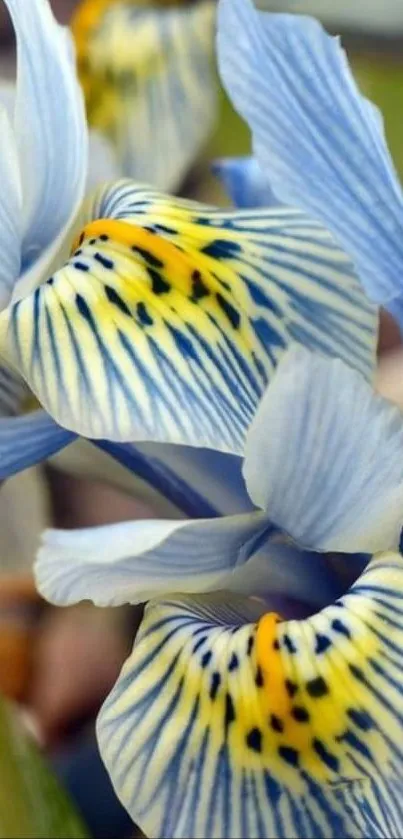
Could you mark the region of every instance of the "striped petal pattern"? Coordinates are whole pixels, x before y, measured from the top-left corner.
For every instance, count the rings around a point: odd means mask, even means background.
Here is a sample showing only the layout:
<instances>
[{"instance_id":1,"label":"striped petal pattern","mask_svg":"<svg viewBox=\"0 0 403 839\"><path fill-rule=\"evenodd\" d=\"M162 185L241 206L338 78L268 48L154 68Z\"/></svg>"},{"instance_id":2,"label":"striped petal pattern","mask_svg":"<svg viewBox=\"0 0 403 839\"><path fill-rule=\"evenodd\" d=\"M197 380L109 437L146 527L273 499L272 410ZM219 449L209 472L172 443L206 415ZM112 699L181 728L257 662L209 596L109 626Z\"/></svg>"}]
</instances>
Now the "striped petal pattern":
<instances>
[{"instance_id":1,"label":"striped petal pattern","mask_svg":"<svg viewBox=\"0 0 403 839\"><path fill-rule=\"evenodd\" d=\"M160 520L127 522L76 531L49 530L45 533L36 566L36 576L39 590L47 600L60 605L69 605L89 598L98 606L143 602L158 594L166 594L174 590L186 592L219 590L227 585L236 567L246 562L258 543L271 528L263 513L254 512L244 515L202 520L166 521Z\"/></svg>"},{"instance_id":2,"label":"striped petal pattern","mask_svg":"<svg viewBox=\"0 0 403 839\"><path fill-rule=\"evenodd\" d=\"M46 0L5 0L15 29L17 44L17 84L15 114L15 133L21 177L23 204L23 268L28 268L41 252L50 245L71 218L83 197L86 179L87 155L87 130L83 98L75 71L71 38L68 30L60 26L53 17L50 5Z\"/></svg>"},{"instance_id":3,"label":"striped petal pattern","mask_svg":"<svg viewBox=\"0 0 403 839\"><path fill-rule=\"evenodd\" d=\"M350 264L324 229L299 212L285 208L265 211L225 212L175 199L124 182L99 194L90 213L97 220L86 226L69 262L37 290L0 315L0 345L2 354L20 371L39 400L58 423L86 437L123 441L150 440L216 448L238 454L243 452L244 436L258 402L283 351L292 340L344 359L368 376L372 374L376 337L377 311L364 297Z\"/></svg>"},{"instance_id":4,"label":"striped petal pattern","mask_svg":"<svg viewBox=\"0 0 403 839\"><path fill-rule=\"evenodd\" d=\"M213 72L214 22L215 8L213 2L198 2L183 8L142 8L136 3L119 2L94 4L92 0L82 3L72 23L77 47L79 72L85 93L89 123L107 136L115 147L119 164L125 175L170 191L179 186L213 127L216 114L216 81Z\"/></svg>"},{"instance_id":5,"label":"striped petal pattern","mask_svg":"<svg viewBox=\"0 0 403 839\"><path fill-rule=\"evenodd\" d=\"M372 553L385 548L397 548L403 523L403 420L401 412L393 405L376 394L362 376L337 359L330 360L300 347L293 347L286 354L262 400L249 431L245 451L244 474L249 493L254 503L267 512L271 520L294 538L301 545L318 551L361 552Z\"/></svg>"},{"instance_id":6,"label":"striped petal pattern","mask_svg":"<svg viewBox=\"0 0 403 839\"><path fill-rule=\"evenodd\" d=\"M19 472L43 461L56 452L68 445L75 438L74 434L60 427L43 411L37 411L22 416L0 417L0 480L3 480Z\"/></svg>"},{"instance_id":7,"label":"striped petal pattern","mask_svg":"<svg viewBox=\"0 0 403 839\"><path fill-rule=\"evenodd\" d=\"M220 0L218 51L221 77L233 103L248 123L253 135L254 152L276 195L287 204L303 209L326 225L353 260L365 289L371 298L387 306L389 301L401 293L403 254L403 205L402 194L387 147L381 118L374 106L360 95L352 76L344 53L337 39L328 36L317 21L305 17L257 12L251 0Z\"/></svg>"},{"instance_id":8,"label":"striped petal pattern","mask_svg":"<svg viewBox=\"0 0 403 839\"><path fill-rule=\"evenodd\" d=\"M384 554L375 558L345 597L306 620L283 621L256 602L216 595L155 601L148 606L133 652L103 707L98 722L99 747L118 794L136 823L151 837L257 837L299 837L398 839L403 817L403 752L401 744L402 719L403 614L400 592L403 586L403 560L399 554Z\"/></svg>"}]
</instances>

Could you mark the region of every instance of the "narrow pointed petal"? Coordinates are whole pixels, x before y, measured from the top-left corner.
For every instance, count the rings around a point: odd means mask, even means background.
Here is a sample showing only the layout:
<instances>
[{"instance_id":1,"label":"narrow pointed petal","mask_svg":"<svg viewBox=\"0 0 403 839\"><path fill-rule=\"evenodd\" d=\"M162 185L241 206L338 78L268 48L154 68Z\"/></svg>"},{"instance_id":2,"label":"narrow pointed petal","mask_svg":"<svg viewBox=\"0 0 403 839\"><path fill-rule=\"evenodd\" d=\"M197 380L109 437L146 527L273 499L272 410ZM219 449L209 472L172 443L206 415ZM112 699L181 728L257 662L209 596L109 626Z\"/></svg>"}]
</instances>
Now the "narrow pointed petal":
<instances>
[{"instance_id":1,"label":"narrow pointed petal","mask_svg":"<svg viewBox=\"0 0 403 839\"><path fill-rule=\"evenodd\" d=\"M96 220L85 227L70 261L38 289L0 315L0 351L20 371L39 400L58 423L86 437L125 442L154 441L212 448L242 455L246 430L278 360L291 340L342 358L370 377L373 369L377 328L377 311L366 299L348 261L324 229L299 212L290 209L226 212L175 199L123 182L98 194L90 212Z\"/></svg>"},{"instance_id":2,"label":"narrow pointed petal","mask_svg":"<svg viewBox=\"0 0 403 839\"><path fill-rule=\"evenodd\" d=\"M244 474L249 494L256 505L267 511L269 518L302 545L321 551L360 552L372 553L383 548L398 547L403 521L403 419L399 410L374 392L362 376L339 360L330 360L299 347L290 349L280 366L258 409L248 435L245 454Z\"/></svg>"},{"instance_id":3,"label":"narrow pointed petal","mask_svg":"<svg viewBox=\"0 0 403 839\"><path fill-rule=\"evenodd\" d=\"M101 752L118 795L135 821L149 837L199 837L219 839L241 837L325 837L332 839L366 836L379 839L399 836L403 815L403 751L401 745L402 706L403 618L399 592L403 585L403 566L400 554L384 554L375 559L345 597L306 620L281 621L273 612L264 614L264 604L221 595L153 601L148 607L131 655L124 666L118 682L101 710L97 728Z\"/></svg>"},{"instance_id":4,"label":"narrow pointed petal","mask_svg":"<svg viewBox=\"0 0 403 839\"><path fill-rule=\"evenodd\" d=\"M0 180L1 184L0 201L0 251L1 255L0 268L0 310L6 306L10 299L13 286L20 272L21 260L21 240L22 236L21 221L21 189L17 157L14 136L6 108L1 103L0 108ZM4 100L0 91L0 101Z\"/></svg>"},{"instance_id":5,"label":"narrow pointed petal","mask_svg":"<svg viewBox=\"0 0 403 839\"><path fill-rule=\"evenodd\" d=\"M22 416L6 417L0 417L0 480L3 480L25 469L41 462L70 443L74 439L75 435L56 425L52 419L43 411L37 411Z\"/></svg>"},{"instance_id":6,"label":"narrow pointed petal","mask_svg":"<svg viewBox=\"0 0 403 839\"><path fill-rule=\"evenodd\" d=\"M49 2L44 0L5 0L15 29L17 42L17 83L15 127L23 192L23 240L25 268L43 251L69 221L83 196L87 171L87 131L83 98L76 75L74 57L69 33L54 20Z\"/></svg>"},{"instance_id":7,"label":"narrow pointed petal","mask_svg":"<svg viewBox=\"0 0 403 839\"><path fill-rule=\"evenodd\" d=\"M309 18L260 12L255 9L251 0L220 0L218 52L222 80L235 106L250 125L253 136L254 152L275 193L284 203L303 209L325 224L348 254L352 257L363 285L371 299L383 304L400 294L403 257L403 205L402 194L387 147L381 118L375 107L360 95L338 40L327 35L319 23Z\"/></svg>"},{"instance_id":8,"label":"narrow pointed petal","mask_svg":"<svg viewBox=\"0 0 403 839\"><path fill-rule=\"evenodd\" d=\"M212 590L224 587L236 566L247 561L259 539L270 527L264 514L256 512L240 516L227 517L209 520L179 521L156 520L128 522L74 531L49 530L45 532L36 565L37 586L44 597L54 603L66 605L89 599L99 606L144 602L157 594L163 594L178 590L186 592Z\"/></svg>"},{"instance_id":9,"label":"narrow pointed petal","mask_svg":"<svg viewBox=\"0 0 403 839\"><path fill-rule=\"evenodd\" d=\"M219 178L235 206L241 208L251 208L280 206L280 202L276 197L265 177L255 157L235 157L215 160L212 165L212 171Z\"/></svg>"},{"instance_id":10,"label":"narrow pointed petal","mask_svg":"<svg viewBox=\"0 0 403 839\"><path fill-rule=\"evenodd\" d=\"M217 86L213 63L215 6L213 2L199 2L187 7L159 8L139 8L134 4L96 4L83 2L73 20L73 31L77 46L79 71L85 93L89 123L111 139L116 151L118 161L125 175L170 191L179 187L213 128L217 112L216 100Z\"/></svg>"}]
</instances>

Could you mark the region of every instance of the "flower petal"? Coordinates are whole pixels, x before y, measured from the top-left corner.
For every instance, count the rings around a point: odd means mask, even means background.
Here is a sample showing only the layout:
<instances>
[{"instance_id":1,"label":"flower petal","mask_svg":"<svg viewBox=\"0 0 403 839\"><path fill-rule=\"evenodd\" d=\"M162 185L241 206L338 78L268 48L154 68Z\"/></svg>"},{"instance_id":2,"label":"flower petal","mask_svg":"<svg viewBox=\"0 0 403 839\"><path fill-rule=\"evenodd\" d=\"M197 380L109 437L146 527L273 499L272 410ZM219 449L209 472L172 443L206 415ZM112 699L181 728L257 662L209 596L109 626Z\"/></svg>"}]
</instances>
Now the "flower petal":
<instances>
[{"instance_id":1,"label":"flower petal","mask_svg":"<svg viewBox=\"0 0 403 839\"><path fill-rule=\"evenodd\" d=\"M241 208L251 208L279 206L281 202L277 200L255 158L251 157L232 157L215 160L212 165L212 171L219 178L235 206Z\"/></svg>"},{"instance_id":2,"label":"flower petal","mask_svg":"<svg viewBox=\"0 0 403 839\"><path fill-rule=\"evenodd\" d=\"M29 392L24 381L19 375L15 375L5 367L0 364L0 417L12 417L20 413L25 399L29 396Z\"/></svg>"},{"instance_id":3,"label":"flower petal","mask_svg":"<svg viewBox=\"0 0 403 839\"><path fill-rule=\"evenodd\" d=\"M70 443L74 439L75 435L56 425L52 419L43 411L37 411L22 416L6 417L0 417L0 480L7 478L25 469L41 462Z\"/></svg>"},{"instance_id":4,"label":"flower petal","mask_svg":"<svg viewBox=\"0 0 403 839\"><path fill-rule=\"evenodd\" d=\"M177 190L213 127L217 111L216 102L217 85L213 67L214 27L215 8L212 2L199 2L190 7L174 8L139 8L134 4L98 5L98 9L88 3L82 3L73 21L73 32L77 43L78 65L86 97L89 123L111 139L124 174L167 190Z\"/></svg>"},{"instance_id":5,"label":"flower petal","mask_svg":"<svg viewBox=\"0 0 403 839\"><path fill-rule=\"evenodd\" d=\"M403 522L403 419L399 410L374 392L361 375L347 367L342 361L326 359L299 347L289 349L262 401L251 426L246 444L244 473L249 494L256 505L267 511L272 521L291 535L298 543L316 550L348 552L372 552L397 546Z\"/></svg>"},{"instance_id":6,"label":"flower petal","mask_svg":"<svg viewBox=\"0 0 403 839\"><path fill-rule=\"evenodd\" d=\"M236 566L245 562L253 552L258 541L270 527L264 514L256 512L243 515L214 519L187 521L169 521L157 520L128 522L74 531L48 530L44 535L36 566L37 585L44 597L54 603L66 605L89 599L99 606L144 602L155 595L178 590L187 592L219 589L226 585Z\"/></svg>"},{"instance_id":7,"label":"flower petal","mask_svg":"<svg viewBox=\"0 0 403 839\"><path fill-rule=\"evenodd\" d=\"M256 11L251 0L220 0L218 49L221 77L233 102L252 130L255 154L275 193L285 203L305 210L323 222L353 259L364 287L371 298L385 304L401 292L401 267L403 259L403 207L402 194L387 147L380 115L359 93L338 40L327 35L319 23L312 19L290 15L277 15Z\"/></svg>"},{"instance_id":8,"label":"flower petal","mask_svg":"<svg viewBox=\"0 0 403 839\"><path fill-rule=\"evenodd\" d=\"M243 453L244 435L278 359L292 339L345 359L368 375L372 375L377 328L376 309L368 303L346 259L323 228L297 211L285 209L228 213L166 196L123 182L98 195L91 211L94 222L86 226L71 260L45 284L0 315L0 350L26 379L31 389L56 421L85 437L118 441L156 441L212 448L237 454Z\"/></svg>"},{"instance_id":9,"label":"flower petal","mask_svg":"<svg viewBox=\"0 0 403 839\"><path fill-rule=\"evenodd\" d=\"M27 268L42 250L47 247L69 221L83 197L87 171L87 131L83 99L76 75L70 34L54 20L48 0L5 0L15 28L17 43L17 86L15 126L23 193L23 230L24 264Z\"/></svg>"},{"instance_id":10,"label":"flower petal","mask_svg":"<svg viewBox=\"0 0 403 839\"><path fill-rule=\"evenodd\" d=\"M403 585L403 561L398 554L385 554L375 559L345 597L306 620L281 621L274 613L264 613L264 604L221 595L154 601L148 606L132 653L99 716L97 729L101 752L119 798L145 834L152 837L196 837L237 839L241 836L260 837L378 837L398 837L402 820L403 749L401 745L402 707L403 617L400 592Z\"/></svg>"},{"instance_id":11,"label":"flower petal","mask_svg":"<svg viewBox=\"0 0 403 839\"><path fill-rule=\"evenodd\" d=\"M21 262L21 188L14 136L6 109L3 105L0 105L0 180L1 184L0 201L0 251L1 255L0 268L0 310L6 306L10 299L13 286L19 275ZM3 101L3 95L0 90L0 101Z\"/></svg>"}]
</instances>

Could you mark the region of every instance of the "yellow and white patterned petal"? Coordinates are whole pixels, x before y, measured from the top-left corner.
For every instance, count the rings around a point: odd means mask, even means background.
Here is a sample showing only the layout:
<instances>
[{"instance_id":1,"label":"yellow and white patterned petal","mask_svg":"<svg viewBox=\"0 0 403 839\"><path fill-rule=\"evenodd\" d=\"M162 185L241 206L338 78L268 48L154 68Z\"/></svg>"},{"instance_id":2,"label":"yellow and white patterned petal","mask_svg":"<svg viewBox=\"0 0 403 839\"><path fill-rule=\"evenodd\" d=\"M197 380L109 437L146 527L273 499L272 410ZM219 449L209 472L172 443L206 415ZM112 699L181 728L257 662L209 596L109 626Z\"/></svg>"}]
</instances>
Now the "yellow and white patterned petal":
<instances>
[{"instance_id":1,"label":"yellow and white patterned petal","mask_svg":"<svg viewBox=\"0 0 403 839\"><path fill-rule=\"evenodd\" d=\"M149 603L132 655L124 666L118 682L102 708L98 722L99 747L118 794L132 816L149 837L255 838L362 837L389 839L400 836L403 814L403 750L401 739L403 716L403 611L400 592L403 586L403 558L390 553L376 556L346 596L308 619L283 621L257 602L211 594Z\"/></svg>"},{"instance_id":2,"label":"yellow and white patterned petal","mask_svg":"<svg viewBox=\"0 0 403 839\"><path fill-rule=\"evenodd\" d=\"M215 4L211 2L197 2L188 7L158 8L133 0L98 2L86 0L79 5L73 20L72 28L77 47L79 73L85 94L89 124L106 135L115 147L119 163L125 175L151 183L163 189L174 190L178 188L213 127L217 111L216 104L217 84L213 66Z\"/></svg>"},{"instance_id":3,"label":"yellow and white patterned petal","mask_svg":"<svg viewBox=\"0 0 403 839\"><path fill-rule=\"evenodd\" d=\"M123 182L98 194L89 214L94 220L86 226L68 263L31 294L0 315L0 353L20 371L39 400L58 423L84 436L120 441L149 440L203 446L242 454L245 433L279 358L291 340L342 358L368 376L373 372L377 327L377 310L366 299L347 259L322 227L299 212L288 208L239 212L214 210Z\"/></svg>"}]
</instances>

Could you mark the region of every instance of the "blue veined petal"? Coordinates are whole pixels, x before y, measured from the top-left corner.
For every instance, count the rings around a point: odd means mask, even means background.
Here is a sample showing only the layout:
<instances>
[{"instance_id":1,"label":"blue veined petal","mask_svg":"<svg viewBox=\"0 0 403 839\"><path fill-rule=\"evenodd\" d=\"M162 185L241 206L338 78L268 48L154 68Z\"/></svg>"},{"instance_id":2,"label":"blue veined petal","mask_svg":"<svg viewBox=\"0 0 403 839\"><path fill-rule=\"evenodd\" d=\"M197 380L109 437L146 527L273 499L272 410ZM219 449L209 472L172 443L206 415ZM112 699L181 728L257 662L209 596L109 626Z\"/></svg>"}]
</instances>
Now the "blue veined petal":
<instances>
[{"instance_id":1,"label":"blue veined petal","mask_svg":"<svg viewBox=\"0 0 403 839\"><path fill-rule=\"evenodd\" d=\"M151 520L127 522L74 531L49 530L44 534L36 565L36 577L39 590L48 601L66 606L89 598L98 606L143 602L158 594L164 594L177 590L188 592L220 589L226 586L236 567L244 563L254 551L256 544L270 528L266 516L258 511L242 515L212 519L176 521Z\"/></svg>"},{"instance_id":2,"label":"blue veined petal","mask_svg":"<svg viewBox=\"0 0 403 839\"><path fill-rule=\"evenodd\" d=\"M219 178L235 206L241 208L252 208L279 206L281 202L276 197L254 157L234 157L214 160L211 171Z\"/></svg>"},{"instance_id":3,"label":"blue veined petal","mask_svg":"<svg viewBox=\"0 0 403 839\"><path fill-rule=\"evenodd\" d=\"M350 369L341 361L316 355L301 347L294 347L289 350L264 396L252 424L246 441L244 473L249 494L256 505L266 511L272 521L293 537L300 545L323 551L358 552L372 552L398 546L403 522L403 416L397 408L376 394L359 373Z\"/></svg>"},{"instance_id":4,"label":"blue veined petal","mask_svg":"<svg viewBox=\"0 0 403 839\"><path fill-rule=\"evenodd\" d=\"M168 8L140 8L135 4L126 3L112 4L107 10L103 4L94 12L93 4L82 3L73 19L73 31L77 45L79 70L86 98L89 123L107 136L115 147L119 163L125 175L170 191L179 187L213 128L217 113L217 85L213 64L215 4L211 2L199 2L188 6Z\"/></svg>"},{"instance_id":5,"label":"blue veined petal","mask_svg":"<svg viewBox=\"0 0 403 839\"><path fill-rule=\"evenodd\" d=\"M304 209L325 224L353 259L364 287L371 298L384 305L401 292L403 254L403 209L402 194L386 144L381 118L373 105L361 97L350 72L346 58L337 40L327 35L317 21L292 15L276 15L257 11L250 0L220 0L218 49L221 77L235 106L247 121L253 133L254 152L274 191L287 204Z\"/></svg>"},{"instance_id":6,"label":"blue veined petal","mask_svg":"<svg viewBox=\"0 0 403 839\"><path fill-rule=\"evenodd\" d=\"M0 108L0 178L1 182L0 203L0 310L9 302L14 283L19 275L21 260L21 189L15 143L15 139L5 107L1 103ZM0 90L0 101L3 102L3 96Z\"/></svg>"},{"instance_id":7,"label":"blue veined petal","mask_svg":"<svg viewBox=\"0 0 403 839\"><path fill-rule=\"evenodd\" d=\"M253 512L219 518L174 521L158 520L134 521L77 530L49 530L44 533L36 565L37 585L46 599L59 605L70 605L88 598L100 606L140 602L175 591L195 592L225 589L252 595L286 596L309 606L321 606L338 596L345 587L340 570L321 554L303 552L284 542L263 513ZM353 577L362 566L359 559L352 563ZM144 478L154 487L159 485L148 475Z\"/></svg>"},{"instance_id":8,"label":"blue veined petal","mask_svg":"<svg viewBox=\"0 0 403 839\"><path fill-rule=\"evenodd\" d=\"M399 836L403 817L403 750L401 744L402 709L403 617L400 592L403 585L403 560L397 553L377 556L345 597L306 620L281 621L273 612L264 614L265 605L224 594L153 601L148 605L131 655L99 715L97 730L101 752L117 793L136 823L149 837L232 839L240 837L325 837L334 839L366 836L379 839Z\"/></svg>"},{"instance_id":9,"label":"blue veined petal","mask_svg":"<svg viewBox=\"0 0 403 839\"><path fill-rule=\"evenodd\" d=\"M377 331L377 310L368 302L347 259L323 228L296 210L221 211L173 198L124 182L98 194L91 211L96 220L85 227L70 261L42 286L0 315L0 351L25 378L33 392L58 423L86 437L119 441L156 441L212 448L241 455L246 431L279 358L291 340L342 358L367 375L372 375Z\"/></svg>"},{"instance_id":10,"label":"blue veined petal","mask_svg":"<svg viewBox=\"0 0 403 839\"><path fill-rule=\"evenodd\" d=\"M0 417L0 481L27 468L39 463L69 444L75 438L74 434L56 425L54 421L43 411L39 410L22 416Z\"/></svg>"},{"instance_id":11,"label":"blue veined petal","mask_svg":"<svg viewBox=\"0 0 403 839\"><path fill-rule=\"evenodd\" d=\"M87 171L87 130L83 98L76 75L72 45L68 31L59 25L53 17L49 3L44 0L5 0L15 29L17 42L17 89L15 119L15 128L23 195L23 256L26 267L49 245L69 221L83 197Z\"/></svg>"}]
</instances>

